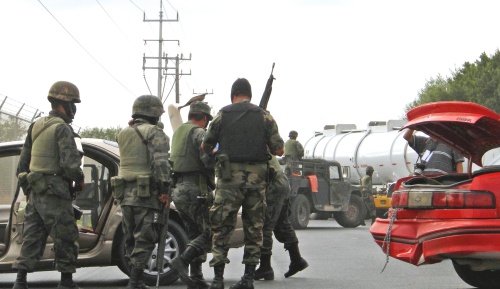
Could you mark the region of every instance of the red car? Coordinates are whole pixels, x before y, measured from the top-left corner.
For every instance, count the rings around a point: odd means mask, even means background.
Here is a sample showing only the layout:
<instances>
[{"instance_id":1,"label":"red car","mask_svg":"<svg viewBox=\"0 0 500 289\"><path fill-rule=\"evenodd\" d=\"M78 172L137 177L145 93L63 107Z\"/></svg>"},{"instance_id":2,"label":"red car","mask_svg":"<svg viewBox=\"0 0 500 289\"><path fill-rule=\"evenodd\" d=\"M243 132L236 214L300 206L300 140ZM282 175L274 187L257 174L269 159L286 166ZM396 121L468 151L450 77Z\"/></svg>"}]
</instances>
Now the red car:
<instances>
[{"instance_id":1,"label":"red car","mask_svg":"<svg viewBox=\"0 0 500 289\"><path fill-rule=\"evenodd\" d=\"M409 128L421 131L458 151L468 159L468 173L426 176L412 176L397 180L392 197L392 206L389 219L378 219L370 230L376 242L384 252L392 257L417 266L436 263L451 258L455 270L462 280L475 287L484 288L500 288L500 165L483 166L483 155L490 150L500 147L500 115L480 105L466 102L437 102L423 105L410 110L407 115L409 121L402 129ZM480 167L476 170L472 170L472 162Z\"/></svg>"}]
</instances>

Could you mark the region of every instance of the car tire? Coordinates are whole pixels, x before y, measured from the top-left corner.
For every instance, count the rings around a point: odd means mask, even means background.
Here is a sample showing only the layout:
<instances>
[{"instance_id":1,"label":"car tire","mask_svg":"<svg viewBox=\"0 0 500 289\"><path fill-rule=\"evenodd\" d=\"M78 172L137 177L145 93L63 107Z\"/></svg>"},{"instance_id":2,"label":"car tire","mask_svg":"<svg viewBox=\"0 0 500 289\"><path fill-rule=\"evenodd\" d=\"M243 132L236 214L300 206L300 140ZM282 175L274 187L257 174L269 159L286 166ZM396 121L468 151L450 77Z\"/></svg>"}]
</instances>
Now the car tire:
<instances>
[{"instance_id":1,"label":"car tire","mask_svg":"<svg viewBox=\"0 0 500 289\"><path fill-rule=\"evenodd\" d=\"M453 265L456 272L463 281L474 287L489 289L498 288L500 281L500 270L495 270L475 271L471 269L469 265L459 265L456 261L452 260Z\"/></svg>"},{"instance_id":2,"label":"car tire","mask_svg":"<svg viewBox=\"0 0 500 289\"><path fill-rule=\"evenodd\" d=\"M179 279L178 274L173 272L168 265L171 259L177 256L186 249L186 247L189 242L189 238L183 228L176 222L172 220L169 220L168 227L168 238L166 242L165 253L165 261L163 266L163 270L160 276L160 280L159 284L165 286L170 285ZM148 263L148 267L144 270L143 277L144 283L151 286L156 285L158 273L156 266L156 262L157 246L156 246ZM117 265L123 273L130 275L128 263L125 257L125 239L121 233L121 236L118 250L122 253L118 256Z\"/></svg>"},{"instance_id":3,"label":"car tire","mask_svg":"<svg viewBox=\"0 0 500 289\"><path fill-rule=\"evenodd\" d=\"M362 221L366 215L366 208L362 198L356 195L351 194L349 203L347 211L343 211L335 212L333 214L337 223L343 227L348 228L353 228L359 226Z\"/></svg>"},{"instance_id":4,"label":"car tire","mask_svg":"<svg viewBox=\"0 0 500 289\"><path fill-rule=\"evenodd\" d=\"M299 194L294 197L292 201L291 208L290 221L294 229L298 230L307 228L309 222L310 216L310 205L309 201L306 196L302 195L303 194Z\"/></svg>"}]
</instances>

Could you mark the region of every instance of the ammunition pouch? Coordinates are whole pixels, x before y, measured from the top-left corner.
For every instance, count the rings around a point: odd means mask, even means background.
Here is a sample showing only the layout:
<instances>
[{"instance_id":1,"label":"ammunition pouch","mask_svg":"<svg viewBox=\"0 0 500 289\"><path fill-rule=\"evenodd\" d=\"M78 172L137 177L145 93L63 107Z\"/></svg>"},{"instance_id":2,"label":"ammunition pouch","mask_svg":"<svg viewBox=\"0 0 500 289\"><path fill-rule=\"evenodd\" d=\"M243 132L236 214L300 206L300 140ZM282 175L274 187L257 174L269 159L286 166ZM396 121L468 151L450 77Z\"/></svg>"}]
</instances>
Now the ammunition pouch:
<instances>
[{"instance_id":1,"label":"ammunition pouch","mask_svg":"<svg viewBox=\"0 0 500 289\"><path fill-rule=\"evenodd\" d=\"M30 189L29 183L27 179L28 172L23 172L19 174L18 177L19 184L22 189L24 193L24 195L28 196L30 192L31 187Z\"/></svg>"},{"instance_id":2,"label":"ammunition pouch","mask_svg":"<svg viewBox=\"0 0 500 289\"><path fill-rule=\"evenodd\" d=\"M37 193L41 193L45 192L48 186L45 178L43 173L35 172L30 172L26 177L27 180L30 188L31 188L33 192Z\"/></svg>"},{"instance_id":3,"label":"ammunition pouch","mask_svg":"<svg viewBox=\"0 0 500 289\"><path fill-rule=\"evenodd\" d=\"M147 175L137 176L137 197L144 198L149 198L151 195L151 190L150 186L151 182L151 176Z\"/></svg>"},{"instance_id":4,"label":"ammunition pouch","mask_svg":"<svg viewBox=\"0 0 500 289\"><path fill-rule=\"evenodd\" d=\"M232 180L232 173L229 158L227 154L221 154L217 156L217 160L216 167L217 177L224 181L228 181Z\"/></svg>"},{"instance_id":5,"label":"ammunition pouch","mask_svg":"<svg viewBox=\"0 0 500 289\"><path fill-rule=\"evenodd\" d=\"M114 198L120 201L121 200L123 199L125 190L125 183L126 183L124 179L120 177L116 176L115 176L110 179L112 188L112 193Z\"/></svg>"}]
</instances>

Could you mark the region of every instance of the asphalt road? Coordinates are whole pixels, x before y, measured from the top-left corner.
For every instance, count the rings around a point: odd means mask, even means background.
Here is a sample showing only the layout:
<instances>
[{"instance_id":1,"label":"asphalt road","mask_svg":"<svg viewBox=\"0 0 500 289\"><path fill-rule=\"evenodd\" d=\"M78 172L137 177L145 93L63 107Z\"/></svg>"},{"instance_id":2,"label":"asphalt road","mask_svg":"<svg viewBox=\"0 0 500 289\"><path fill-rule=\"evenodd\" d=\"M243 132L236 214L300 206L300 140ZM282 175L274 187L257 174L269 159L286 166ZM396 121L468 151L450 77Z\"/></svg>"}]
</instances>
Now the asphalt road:
<instances>
[{"instance_id":1,"label":"asphalt road","mask_svg":"<svg viewBox=\"0 0 500 289\"><path fill-rule=\"evenodd\" d=\"M322 221L318 220L311 221L309 227L305 230L296 231L299 237L302 254L310 264L307 269L289 278L284 278L283 274L287 271L289 263L288 254L280 243L275 242L272 263L275 273L275 281L254 281L255 288L264 289L302 289L306 288L319 289L324 288L359 289L363 288L376 289L394 289L398 288L413 289L468 289L473 288L462 281L454 271L451 262L443 262L438 264L416 267L391 258L385 270L381 273L387 258L373 240L367 226L350 229L341 228L333 219ZM125 288L128 278L116 267L79 268L74 276L75 282L82 288ZM226 266L225 280L226 288L238 281L243 272L244 267L241 263L243 252L241 248L230 250L231 263ZM41 289L56 288L59 280L59 272L38 272L28 275L29 289ZM0 288L11 288L16 274L0 274ZM213 272L206 263L204 269L206 278L210 281L213 276ZM160 288L183 289L187 287L178 281L173 286L160 286Z\"/></svg>"}]
</instances>

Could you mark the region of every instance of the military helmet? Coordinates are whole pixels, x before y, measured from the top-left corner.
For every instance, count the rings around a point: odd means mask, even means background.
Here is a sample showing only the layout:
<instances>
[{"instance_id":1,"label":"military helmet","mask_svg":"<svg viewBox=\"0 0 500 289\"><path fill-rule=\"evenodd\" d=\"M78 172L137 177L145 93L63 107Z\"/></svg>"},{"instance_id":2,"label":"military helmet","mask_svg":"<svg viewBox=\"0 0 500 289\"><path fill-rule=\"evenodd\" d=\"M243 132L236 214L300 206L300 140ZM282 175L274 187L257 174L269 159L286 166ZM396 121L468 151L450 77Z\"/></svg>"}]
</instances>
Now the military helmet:
<instances>
[{"instance_id":1,"label":"military helmet","mask_svg":"<svg viewBox=\"0 0 500 289\"><path fill-rule=\"evenodd\" d=\"M289 132L289 137L297 137L298 136L298 132L294 130L293 130Z\"/></svg>"},{"instance_id":2,"label":"military helmet","mask_svg":"<svg viewBox=\"0 0 500 289\"><path fill-rule=\"evenodd\" d=\"M151 95L142 95L137 98L134 102L132 110L132 117L135 118L139 116L139 115L143 116L154 117L160 117L165 111L163 105L161 101L158 97Z\"/></svg>"},{"instance_id":3,"label":"military helmet","mask_svg":"<svg viewBox=\"0 0 500 289\"><path fill-rule=\"evenodd\" d=\"M191 102L189 113L202 113L206 115L209 121L213 119L212 115L211 114L211 109L209 105L205 102L200 101L196 101L192 103Z\"/></svg>"},{"instance_id":4,"label":"military helmet","mask_svg":"<svg viewBox=\"0 0 500 289\"><path fill-rule=\"evenodd\" d=\"M57 81L52 85L50 89L47 97L50 102L51 99L56 99L69 102L79 103L81 102L80 98L79 89L72 83L65 81Z\"/></svg>"},{"instance_id":5,"label":"military helmet","mask_svg":"<svg viewBox=\"0 0 500 289\"><path fill-rule=\"evenodd\" d=\"M240 93L249 96L251 99L252 95L251 86L248 80L244 78L238 78L233 84L231 90L231 101L235 95Z\"/></svg>"},{"instance_id":6,"label":"military helmet","mask_svg":"<svg viewBox=\"0 0 500 289\"><path fill-rule=\"evenodd\" d=\"M367 166L366 170L366 174L370 174L374 172L374 168L371 166Z\"/></svg>"}]
</instances>

